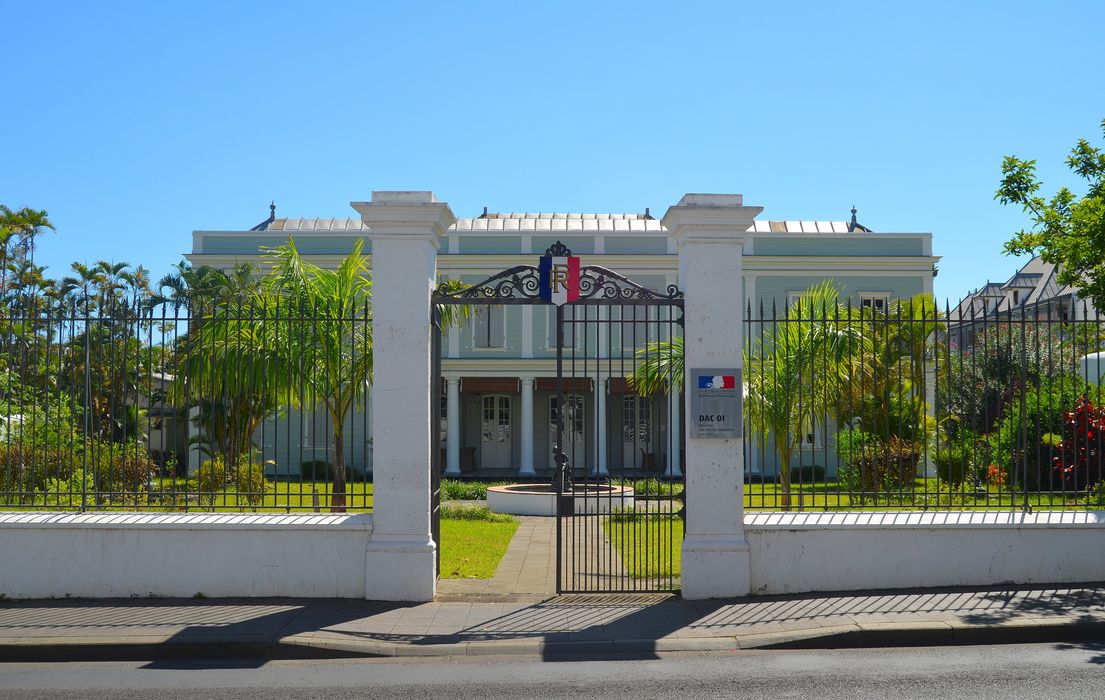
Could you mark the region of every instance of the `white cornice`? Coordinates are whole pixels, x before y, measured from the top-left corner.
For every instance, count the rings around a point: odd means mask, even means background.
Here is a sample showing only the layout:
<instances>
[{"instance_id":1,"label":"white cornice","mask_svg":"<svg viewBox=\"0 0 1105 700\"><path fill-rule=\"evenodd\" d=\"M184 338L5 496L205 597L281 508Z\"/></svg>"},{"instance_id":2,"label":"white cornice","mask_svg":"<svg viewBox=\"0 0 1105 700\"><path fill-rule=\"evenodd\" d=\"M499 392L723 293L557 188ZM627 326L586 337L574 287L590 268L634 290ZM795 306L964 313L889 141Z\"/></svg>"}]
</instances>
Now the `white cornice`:
<instances>
[{"instance_id":1,"label":"white cornice","mask_svg":"<svg viewBox=\"0 0 1105 700\"><path fill-rule=\"evenodd\" d=\"M857 272L890 271L927 272L940 260L940 256L752 256L744 256L743 265L745 271L760 274L811 271L853 271ZM438 270L462 274L492 272L522 264L536 264L536 255L486 255L472 254L468 255L438 255ZM676 272L679 259L674 255L585 255L580 256L585 264L597 264L620 271L640 271L647 274ZM206 254L188 253L183 256L192 263L216 266L229 266L242 261L260 262L260 255L218 253ZM303 254L304 258L322 266L339 264L346 256L337 254Z\"/></svg>"}]
</instances>

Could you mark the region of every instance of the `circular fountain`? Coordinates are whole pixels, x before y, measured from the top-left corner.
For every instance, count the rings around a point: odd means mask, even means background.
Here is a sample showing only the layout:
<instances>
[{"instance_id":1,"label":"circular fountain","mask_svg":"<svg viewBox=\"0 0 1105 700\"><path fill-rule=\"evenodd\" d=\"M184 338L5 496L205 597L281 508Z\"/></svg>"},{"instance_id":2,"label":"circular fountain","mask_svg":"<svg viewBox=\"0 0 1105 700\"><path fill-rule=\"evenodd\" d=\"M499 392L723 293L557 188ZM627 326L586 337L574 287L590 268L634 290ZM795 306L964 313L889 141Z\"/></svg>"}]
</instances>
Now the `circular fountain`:
<instances>
[{"instance_id":1,"label":"circular fountain","mask_svg":"<svg viewBox=\"0 0 1105 700\"><path fill-rule=\"evenodd\" d=\"M488 487L487 504L491 511L516 515L551 516L557 515L557 488L551 484L513 484ZM587 484L578 486L572 491L565 491L565 497L572 497L574 513L579 514L599 514L608 513L615 509L633 509L635 504L633 487L627 486L618 486L611 484Z\"/></svg>"}]
</instances>

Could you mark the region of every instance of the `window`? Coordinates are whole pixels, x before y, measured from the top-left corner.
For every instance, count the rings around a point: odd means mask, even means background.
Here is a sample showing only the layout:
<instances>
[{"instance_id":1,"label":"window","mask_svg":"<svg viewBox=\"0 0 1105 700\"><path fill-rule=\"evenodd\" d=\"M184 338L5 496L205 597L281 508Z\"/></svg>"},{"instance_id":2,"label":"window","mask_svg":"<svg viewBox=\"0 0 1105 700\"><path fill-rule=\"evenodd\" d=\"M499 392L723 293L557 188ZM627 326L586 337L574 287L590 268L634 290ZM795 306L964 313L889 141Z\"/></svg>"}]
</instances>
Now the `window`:
<instances>
[{"instance_id":1,"label":"window","mask_svg":"<svg viewBox=\"0 0 1105 700\"><path fill-rule=\"evenodd\" d=\"M862 309L870 309L875 313L886 314L889 307L889 295L884 293L860 294L860 304Z\"/></svg>"},{"instance_id":2,"label":"window","mask_svg":"<svg viewBox=\"0 0 1105 700\"><path fill-rule=\"evenodd\" d=\"M650 316L654 321L656 316L655 312L649 313L650 308L646 306L621 306L621 316L620 328L621 340L621 347L628 351L645 346L646 342L655 342L658 338L659 324L649 322Z\"/></svg>"},{"instance_id":3,"label":"window","mask_svg":"<svg viewBox=\"0 0 1105 700\"><path fill-rule=\"evenodd\" d=\"M503 348L505 336L505 312L503 306L488 306L477 308L474 328L475 348Z\"/></svg>"},{"instance_id":4,"label":"window","mask_svg":"<svg viewBox=\"0 0 1105 700\"><path fill-rule=\"evenodd\" d=\"M826 419L822 416L819 420L810 414L803 420L803 424L801 428L801 437L797 445L798 450L823 449L827 446L823 432L824 423Z\"/></svg>"},{"instance_id":5,"label":"window","mask_svg":"<svg viewBox=\"0 0 1105 700\"><path fill-rule=\"evenodd\" d=\"M562 347L572 347L576 346L576 323L572 322L575 317L575 308L571 306L566 305L562 307L564 322L562 332ZM556 348L557 344L557 320L556 307L550 305L547 309L547 329L548 347L552 348Z\"/></svg>"},{"instance_id":6,"label":"window","mask_svg":"<svg viewBox=\"0 0 1105 700\"><path fill-rule=\"evenodd\" d=\"M1012 300L1014 305L1018 305L1019 303L1019 290L1013 290L1012 293Z\"/></svg>"}]
</instances>

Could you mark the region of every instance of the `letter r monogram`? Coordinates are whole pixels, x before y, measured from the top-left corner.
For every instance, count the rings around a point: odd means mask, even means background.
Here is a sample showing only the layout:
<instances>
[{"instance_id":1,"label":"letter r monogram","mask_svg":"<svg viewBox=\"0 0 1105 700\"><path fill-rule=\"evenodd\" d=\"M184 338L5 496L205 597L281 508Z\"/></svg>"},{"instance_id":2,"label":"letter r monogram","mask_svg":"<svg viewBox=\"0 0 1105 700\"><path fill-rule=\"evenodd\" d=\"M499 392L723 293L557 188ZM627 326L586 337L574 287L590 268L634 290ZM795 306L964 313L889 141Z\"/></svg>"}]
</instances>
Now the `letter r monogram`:
<instances>
[{"instance_id":1,"label":"letter r monogram","mask_svg":"<svg viewBox=\"0 0 1105 700\"><path fill-rule=\"evenodd\" d=\"M557 292L563 289L567 289L568 277L568 266L561 264L553 265L551 277L551 284L552 292Z\"/></svg>"}]
</instances>

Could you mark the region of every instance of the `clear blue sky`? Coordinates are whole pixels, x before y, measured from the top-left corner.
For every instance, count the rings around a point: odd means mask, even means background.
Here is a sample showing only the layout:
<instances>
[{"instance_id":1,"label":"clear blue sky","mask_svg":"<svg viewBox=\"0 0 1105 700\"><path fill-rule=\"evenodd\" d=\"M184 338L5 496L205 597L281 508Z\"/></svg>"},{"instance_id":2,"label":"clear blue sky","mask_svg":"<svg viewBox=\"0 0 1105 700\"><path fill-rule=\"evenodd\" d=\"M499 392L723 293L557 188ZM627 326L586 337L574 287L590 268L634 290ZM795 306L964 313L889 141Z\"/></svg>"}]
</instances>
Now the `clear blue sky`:
<instances>
[{"instance_id":1,"label":"clear blue sky","mask_svg":"<svg viewBox=\"0 0 1105 700\"><path fill-rule=\"evenodd\" d=\"M1018 262L1000 255L1001 244L1025 219L992 201L1004 153L1038 158L1048 189L1072 181L1061 160L1079 136L1102 142L1098 125L1105 113L1101 44L1105 2L1075 3L805 3L298 3L76 3L1 1L8 43L0 67L7 98L0 119L5 167L0 170L0 202L47 209L59 232L43 239L37 256L59 277L72 261L123 260L148 266L156 278L190 249L192 229L246 228L265 218L272 198L281 216L353 216L347 202L369 198L372 189L432 189L461 216L491 211L663 211L687 191L740 192L770 219L846 219L854 202L862 222L876 230L931 231L941 262L936 294L955 298L989 278L1008 278Z\"/></svg>"}]
</instances>

